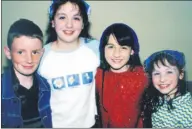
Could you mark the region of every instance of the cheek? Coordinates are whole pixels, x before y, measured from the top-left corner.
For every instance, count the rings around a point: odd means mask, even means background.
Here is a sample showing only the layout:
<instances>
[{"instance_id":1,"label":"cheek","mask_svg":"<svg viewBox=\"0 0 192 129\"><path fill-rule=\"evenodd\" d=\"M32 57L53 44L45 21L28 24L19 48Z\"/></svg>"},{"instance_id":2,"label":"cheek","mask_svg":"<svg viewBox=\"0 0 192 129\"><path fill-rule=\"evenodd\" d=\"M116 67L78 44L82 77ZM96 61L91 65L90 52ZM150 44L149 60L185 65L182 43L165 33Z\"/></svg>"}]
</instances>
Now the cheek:
<instances>
[{"instance_id":1,"label":"cheek","mask_svg":"<svg viewBox=\"0 0 192 129\"><path fill-rule=\"evenodd\" d=\"M173 82L177 85L179 80L179 77L177 76L173 76L172 78Z\"/></svg>"},{"instance_id":2,"label":"cheek","mask_svg":"<svg viewBox=\"0 0 192 129\"><path fill-rule=\"evenodd\" d=\"M157 80L153 79L152 80L153 85L155 88L156 89L158 90L159 88Z\"/></svg>"},{"instance_id":3,"label":"cheek","mask_svg":"<svg viewBox=\"0 0 192 129\"><path fill-rule=\"evenodd\" d=\"M32 58L33 62L37 62L38 63L40 61L41 57L41 55L36 55L32 56Z\"/></svg>"},{"instance_id":4,"label":"cheek","mask_svg":"<svg viewBox=\"0 0 192 129\"><path fill-rule=\"evenodd\" d=\"M126 60L128 62L130 58L130 53L128 52L129 53L125 52L127 53L123 53Z\"/></svg>"},{"instance_id":5,"label":"cheek","mask_svg":"<svg viewBox=\"0 0 192 129\"><path fill-rule=\"evenodd\" d=\"M63 29L63 28L65 24L64 22L58 21L54 21L54 27L56 31Z\"/></svg>"},{"instance_id":6,"label":"cheek","mask_svg":"<svg viewBox=\"0 0 192 129\"><path fill-rule=\"evenodd\" d=\"M157 85L158 79L159 81L158 77L154 77L153 75L152 80L153 85Z\"/></svg>"},{"instance_id":7,"label":"cheek","mask_svg":"<svg viewBox=\"0 0 192 129\"><path fill-rule=\"evenodd\" d=\"M108 57L112 56L112 51L111 51L107 49L105 49L105 58L110 58Z\"/></svg>"},{"instance_id":8,"label":"cheek","mask_svg":"<svg viewBox=\"0 0 192 129\"><path fill-rule=\"evenodd\" d=\"M73 22L74 28L76 28L78 30L82 30L83 24L81 21L75 21Z\"/></svg>"},{"instance_id":9,"label":"cheek","mask_svg":"<svg viewBox=\"0 0 192 129\"><path fill-rule=\"evenodd\" d=\"M59 31L63 30L63 26L61 25L57 25L56 23L55 28L56 29L54 30Z\"/></svg>"},{"instance_id":10,"label":"cheek","mask_svg":"<svg viewBox=\"0 0 192 129\"><path fill-rule=\"evenodd\" d=\"M13 53L12 58L12 62L16 63L20 63L25 61L25 60L22 56L18 55L14 55Z\"/></svg>"}]
</instances>

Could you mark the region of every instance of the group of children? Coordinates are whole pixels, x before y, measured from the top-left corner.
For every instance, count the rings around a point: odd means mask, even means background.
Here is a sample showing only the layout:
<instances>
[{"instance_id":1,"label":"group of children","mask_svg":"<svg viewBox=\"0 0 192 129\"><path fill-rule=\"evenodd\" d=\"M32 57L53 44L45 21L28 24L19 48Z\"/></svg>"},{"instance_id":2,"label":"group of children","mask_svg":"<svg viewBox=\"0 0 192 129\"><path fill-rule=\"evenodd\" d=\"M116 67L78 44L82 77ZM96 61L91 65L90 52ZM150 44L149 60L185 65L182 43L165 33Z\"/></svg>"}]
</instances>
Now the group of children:
<instances>
[{"instance_id":1,"label":"group of children","mask_svg":"<svg viewBox=\"0 0 192 129\"><path fill-rule=\"evenodd\" d=\"M120 23L116 23L109 26L105 29L99 41L93 38L89 33L90 24L88 19L89 5L82 0L54 0L50 6L49 15L49 22L47 30L47 39L46 44L43 48L43 36L39 27L34 23L25 19L21 19L15 22L10 28L8 35L8 45L4 49L6 56L12 62L10 68L2 76L2 109L1 114L2 118L1 127L33 127L62 128L94 128L99 127L110 128L114 127L137 128L149 127L158 128L166 128L170 127L179 128L188 128L192 127L192 97L190 93L187 89L185 78L185 58L182 52L171 50L164 50L156 52L147 58L142 66L139 54L140 49L138 39L134 30L126 24Z\"/></svg>"}]
</instances>

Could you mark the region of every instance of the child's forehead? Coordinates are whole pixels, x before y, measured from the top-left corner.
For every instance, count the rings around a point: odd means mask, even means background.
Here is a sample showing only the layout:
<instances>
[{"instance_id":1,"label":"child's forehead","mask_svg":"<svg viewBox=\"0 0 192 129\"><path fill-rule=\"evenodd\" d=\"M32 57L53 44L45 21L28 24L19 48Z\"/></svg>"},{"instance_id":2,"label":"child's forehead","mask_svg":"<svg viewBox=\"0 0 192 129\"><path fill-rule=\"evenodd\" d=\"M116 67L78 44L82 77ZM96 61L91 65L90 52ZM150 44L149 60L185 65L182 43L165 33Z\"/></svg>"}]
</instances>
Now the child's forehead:
<instances>
[{"instance_id":1,"label":"child's forehead","mask_svg":"<svg viewBox=\"0 0 192 129\"><path fill-rule=\"evenodd\" d=\"M177 67L175 66L170 64L167 59L163 59L165 60L159 60L153 63L154 70L155 69L163 68L166 69L174 69Z\"/></svg>"},{"instance_id":2,"label":"child's forehead","mask_svg":"<svg viewBox=\"0 0 192 129\"><path fill-rule=\"evenodd\" d=\"M15 37L13 40L11 47L13 49L39 49L43 47L43 44L41 40L37 38L28 36L18 36L20 37Z\"/></svg>"},{"instance_id":3,"label":"child's forehead","mask_svg":"<svg viewBox=\"0 0 192 129\"><path fill-rule=\"evenodd\" d=\"M62 5L61 4L57 11L59 13L65 12L66 13L70 12L71 13L79 13L80 9L79 11L79 6L77 4L68 2L66 3Z\"/></svg>"}]
</instances>

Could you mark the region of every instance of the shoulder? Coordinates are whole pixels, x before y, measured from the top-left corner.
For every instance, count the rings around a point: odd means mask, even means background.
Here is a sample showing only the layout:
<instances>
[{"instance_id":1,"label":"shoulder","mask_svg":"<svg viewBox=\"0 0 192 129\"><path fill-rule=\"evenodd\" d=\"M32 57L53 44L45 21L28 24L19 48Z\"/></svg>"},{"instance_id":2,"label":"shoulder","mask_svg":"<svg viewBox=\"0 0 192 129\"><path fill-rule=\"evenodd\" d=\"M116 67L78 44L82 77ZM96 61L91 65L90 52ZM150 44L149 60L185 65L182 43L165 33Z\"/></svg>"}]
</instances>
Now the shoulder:
<instances>
[{"instance_id":1,"label":"shoulder","mask_svg":"<svg viewBox=\"0 0 192 129\"><path fill-rule=\"evenodd\" d=\"M98 56L99 56L99 41L94 39L82 38L80 38L81 42L83 42L85 45L87 47L91 50Z\"/></svg>"},{"instance_id":2,"label":"shoulder","mask_svg":"<svg viewBox=\"0 0 192 129\"><path fill-rule=\"evenodd\" d=\"M7 68L8 69L5 69L3 73L1 75L1 81L6 81L7 80L8 82L8 78L9 80L12 76L11 77L12 72L11 74L11 69Z\"/></svg>"},{"instance_id":3,"label":"shoulder","mask_svg":"<svg viewBox=\"0 0 192 129\"><path fill-rule=\"evenodd\" d=\"M51 43L44 45L43 49L44 47L44 52L40 63L41 63L43 59L47 56L51 49L51 44L53 43Z\"/></svg>"},{"instance_id":4,"label":"shoulder","mask_svg":"<svg viewBox=\"0 0 192 129\"><path fill-rule=\"evenodd\" d=\"M96 77L96 84L97 88L101 88L100 87L102 83L102 78L103 70L101 68L97 68Z\"/></svg>"},{"instance_id":5,"label":"shoulder","mask_svg":"<svg viewBox=\"0 0 192 129\"><path fill-rule=\"evenodd\" d=\"M51 49L51 44L53 43L49 43L45 45L44 45L43 49L44 47L44 52L39 65L38 70L39 72L39 68L40 70L42 66L44 62L44 61L46 58Z\"/></svg>"},{"instance_id":6,"label":"shoulder","mask_svg":"<svg viewBox=\"0 0 192 129\"><path fill-rule=\"evenodd\" d=\"M176 115L177 113L181 115L183 114L184 115L190 115L190 116L192 120L192 97L190 93L188 91L185 95L177 97L178 98L173 99L173 105L176 109L175 111Z\"/></svg>"},{"instance_id":7,"label":"shoulder","mask_svg":"<svg viewBox=\"0 0 192 129\"><path fill-rule=\"evenodd\" d=\"M139 80L138 83L140 80L140 83L143 83L146 87L148 83L148 77L144 70L143 66L138 66L136 67L135 67L133 71L135 71L133 73L134 75L132 76L136 79L134 80Z\"/></svg>"},{"instance_id":8,"label":"shoulder","mask_svg":"<svg viewBox=\"0 0 192 129\"><path fill-rule=\"evenodd\" d=\"M185 104L185 106L190 106L191 108L191 112L192 110L192 94L189 92L188 91L185 95L181 96L180 97L175 99L176 103L176 104L181 105L182 105L183 108Z\"/></svg>"},{"instance_id":9,"label":"shoulder","mask_svg":"<svg viewBox=\"0 0 192 129\"><path fill-rule=\"evenodd\" d=\"M80 40L87 44L93 44L98 45L99 43L99 41L95 39L86 38L82 37L80 37Z\"/></svg>"},{"instance_id":10,"label":"shoulder","mask_svg":"<svg viewBox=\"0 0 192 129\"><path fill-rule=\"evenodd\" d=\"M97 72L96 75L98 76L102 76L102 74L103 70L101 68L97 68Z\"/></svg>"},{"instance_id":11,"label":"shoulder","mask_svg":"<svg viewBox=\"0 0 192 129\"><path fill-rule=\"evenodd\" d=\"M143 72L144 74L144 67L142 66L136 66L134 69L135 72Z\"/></svg>"},{"instance_id":12,"label":"shoulder","mask_svg":"<svg viewBox=\"0 0 192 129\"><path fill-rule=\"evenodd\" d=\"M37 72L35 74L37 78L38 79L42 81L43 81L47 80L43 77Z\"/></svg>"},{"instance_id":13,"label":"shoulder","mask_svg":"<svg viewBox=\"0 0 192 129\"><path fill-rule=\"evenodd\" d=\"M176 100L179 100L175 103L174 103L173 107L174 105L176 109L174 113L175 113L175 116L177 116L183 119L183 120L186 119L185 123L184 121L183 121L186 127L190 124L192 127L192 122L191 124L192 120L192 98L190 93L189 92L187 93L183 96L182 96Z\"/></svg>"},{"instance_id":14,"label":"shoulder","mask_svg":"<svg viewBox=\"0 0 192 129\"><path fill-rule=\"evenodd\" d=\"M142 66L138 66L133 69L133 74L140 77L147 78L147 74L145 72L143 67Z\"/></svg>"},{"instance_id":15,"label":"shoulder","mask_svg":"<svg viewBox=\"0 0 192 129\"><path fill-rule=\"evenodd\" d=\"M49 43L45 45L44 44L44 48L46 51L51 49L51 44L53 43Z\"/></svg>"},{"instance_id":16,"label":"shoulder","mask_svg":"<svg viewBox=\"0 0 192 129\"><path fill-rule=\"evenodd\" d=\"M36 72L35 75L38 81L40 89L45 89L49 90L50 89L49 84L45 78L40 75L40 74Z\"/></svg>"}]
</instances>

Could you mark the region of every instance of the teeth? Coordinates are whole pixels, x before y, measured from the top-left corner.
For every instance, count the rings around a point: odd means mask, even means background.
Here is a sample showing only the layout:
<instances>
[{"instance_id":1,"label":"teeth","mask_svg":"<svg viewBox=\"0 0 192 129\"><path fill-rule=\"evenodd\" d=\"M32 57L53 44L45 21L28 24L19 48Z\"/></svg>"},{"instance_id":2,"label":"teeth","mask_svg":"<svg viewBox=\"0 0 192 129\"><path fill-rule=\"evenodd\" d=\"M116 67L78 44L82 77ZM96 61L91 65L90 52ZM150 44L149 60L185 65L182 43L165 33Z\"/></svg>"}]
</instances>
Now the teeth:
<instances>
[{"instance_id":1,"label":"teeth","mask_svg":"<svg viewBox=\"0 0 192 129\"><path fill-rule=\"evenodd\" d=\"M162 84L158 86L161 88L166 88L170 85L166 84Z\"/></svg>"},{"instance_id":2,"label":"teeth","mask_svg":"<svg viewBox=\"0 0 192 129\"><path fill-rule=\"evenodd\" d=\"M165 87L169 85L165 84L162 84L159 86L165 86Z\"/></svg>"},{"instance_id":3,"label":"teeth","mask_svg":"<svg viewBox=\"0 0 192 129\"><path fill-rule=\"evenodd\" d=\"M64 31L65 34L73 34L73 31L67 30L69 31Z\"/></svg>"},{"instance_id":4,"label":"teeth","mask_svg":"<svg viewBox=\"0 0 192 129\"><path fill-rule=\"evenodd\" d=\"M121 62L121 60L119 59L115 59L117 60L113 60L113 62Z\"/></svg>"}]
</instances>

